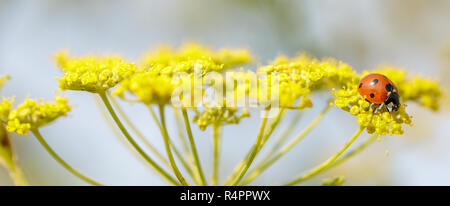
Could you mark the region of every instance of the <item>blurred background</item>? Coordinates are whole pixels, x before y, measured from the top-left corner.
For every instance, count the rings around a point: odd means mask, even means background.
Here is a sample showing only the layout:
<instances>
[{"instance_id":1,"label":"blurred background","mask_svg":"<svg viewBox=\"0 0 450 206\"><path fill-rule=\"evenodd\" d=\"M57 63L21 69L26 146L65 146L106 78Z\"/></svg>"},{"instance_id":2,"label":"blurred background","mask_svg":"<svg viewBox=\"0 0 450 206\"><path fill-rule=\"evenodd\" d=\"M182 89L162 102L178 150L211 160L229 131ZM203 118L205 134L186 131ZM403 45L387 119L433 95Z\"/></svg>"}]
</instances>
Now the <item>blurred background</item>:
<instances>
[{"instance_id":1,"label":"blurred background","mask_svg":"<svg viewBox=\"0 0 450 206\"><path fill-rule=\"evenodd\" d=\"M385 63L407 68L410 72L441 79L442 85L449 87L450 67L450 1L442 0L371 0L367 1L351 0L334 1L330 0L306 0L302 1L286 0L136 0L132 1L118 0L99 1L85 0L0 0L0 75L9 74L11 78L2 90L2 96L16 96L17 102L26 97L51 99L58 88L55 77L62 75L50 57L61 48L69 48L73 54L80 55L88 53L118 53L131 60L137 60L142 53L159 44L166 43L178 46L184 42L193 40L214 48L227 47L247 47L256 55L261 63L266 63L279 54L295 55L299 51L305 51L319 58L331 56L348 63L359 71ZM345 185L450 185L450 118L446 104L440 112L433 112L410 103L408 111L414 118L414 127L406 127L405 135L383 137L363 152L341 165L304 183L309 184L320 184L322 179L335 176L346 176ZM101 182L110 185L161 185L165 183L123 146L104 119L94 96L85 92L67 91L64 96L69 97L74 109L67 118L62 118L41 130L50 145L67 161L80 171ZM255 180L254 184L275 185L286 182L291 177L322 162L337 151L358 127L354 117L334 107L313 131L286 156ZM33 136L11 136L21 166L32 185L86 185L52 159ZM259 123L259 115L254 115L238 124L226 126L224 130L221 169L221 181L243 157L254 141ZM162 141L150 116L142 105L120 102L132 119L150 140L163 149ZM206 170L212 171L211 130L203 132L193 126L203 165ZM326 95L319 95L314 98L314 108L306 110L293 135L299 131L318 113L325 103ZM5 169L0 167L0 185L12 185ZM175 125L173 119L169 119L170 131L175 134ZM290 121L287 117L276 134ZM363 134L359 141L367 138L368 134Z\"/></svg>"}]
</instances>

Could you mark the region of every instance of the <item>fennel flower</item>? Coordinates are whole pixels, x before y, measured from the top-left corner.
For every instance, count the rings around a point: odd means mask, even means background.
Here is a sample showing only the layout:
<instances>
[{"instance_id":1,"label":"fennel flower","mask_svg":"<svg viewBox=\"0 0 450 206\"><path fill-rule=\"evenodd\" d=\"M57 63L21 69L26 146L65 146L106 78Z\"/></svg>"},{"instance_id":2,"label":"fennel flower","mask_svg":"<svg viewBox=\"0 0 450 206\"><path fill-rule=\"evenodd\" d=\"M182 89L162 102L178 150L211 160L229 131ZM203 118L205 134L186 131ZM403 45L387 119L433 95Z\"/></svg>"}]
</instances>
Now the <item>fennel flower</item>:
<instances>
[{"instance_id":1,"label":"fennel flower","mask_svg":"<svg viewBox=\"0 0 450 206\"><path fill-rule=\"evenodd\" d=\"M140 65L147 68L152 67L153 70L161 70L164 74L168 71L186 72L193 71L193 67L188 67L195 63L203 65L205 72L214 71L222 71L226 69L251 62L253 57L247 49L221 49L217 51L211 49L194 42L190 42L182 45L179 49L175 49L167 45L162 45L153 50L143 55Z\"/></svg>"},{"instance_id":2,"label":"fennel flower","mask_svg":"<svg viewBox=\"0 0 450 206\"><path fill-rule=\"evenodd\" d=\"M398 110L390 112L384 109L379 110L377 109L378 105L373 105L373 106L360 95L357 90L357 86L350 86L350 87L338 90L333 90L334 96L335 96L334 105L344 110L357 117L357 123L362 126L366 127L367 132L370 134L375 133L381 136L388 134L392 135L395 134L403 134L402 124L412 125L411 117L405 112L406 105L402 104Z\"/></svg>"},{"instance_id":3,"label":"fennel flower","mask_svg":"<svg viewBox=\"0 0 450 206\"><path fill-rule=\"evenodd\" d=\"M240 113L236 106L227 107L229 106L223 106L215 104L211 105L206 100L203 104L203 110L201 111L196 108L193 108L196 114L193 118L193 120L198 126L202 130L204 130L210 125L238 124L241 119L245 118L250 116L250 114L246 108L243 108Z\"/></svg>"},{"instance_id":4,"label":"fennel flower","mask_svg":"<svg viewBox=\"0 0 450 206\"><path fill-rule=\"evenodd\" d=\"M133 63L127 62L119 56L108 56L98 57L94 56L74 57L69 56L66 50L55 54L55 59L59 68L65 72L65 73L62 77L57 79L59 82L59 86L61 90L78 90L99 93L103 92L117 85L120 81L136 72L138 69Z\"/></svg>"},{"instance_id":5,"label":"fennel flower","mask_svg":"<svg viewBox=\"0 0 450 206\"><path fill-rule=\"evenodd\" d=\"M320 60L315 59L303 54L301 54L296 57L291 59L284 56L279 56L268 65L260 68L259 67L258 74L264 73L268 74L269 78L274 74L278 75L279 81L279 102L282 107L293 107L296 101L301 97L301 103L294 107L301 109L308 107L312 107L312 103L308 95L315 91L316 91L326 88L340 87L339 86L345 85L349 82L356 82L358 79L356 72L346 63L331 58Z\"/></svg>"},{"instance_id":6,"label":"fennel flower","mask_svg":"<svg viewBox=\"0 0 450 206\"><path fill-rule=\"evenodd\" d=\"M131 99L131 101L141 102L145 104L152 104L165 105L170 103L172 93L177 86L177 85L172 83L172 78L166 75L161 75L155 74L151 72L146 72L142 73L137 73L129 78L123 80L117 88L113 91L113 95L118 96L123 99L130 100L126 98L125 93L127 92L131 94L137 98L135 99Z\"/></svg>"},{"instance_id":7,"label":"fennel flower","mask_svg":"<svg viewBox=\"0 0 450 206\"><path fill-rule=\"evenodd\" d=\"M4 100L2 104L0 104L1 118L7 122L6 128L8 132L15 132L21 135L25 135L32 129L36 129L40 127L48 124L52 122L61 116L65 116L70 110L71 112L71 107L68 103L68 99L57 95L54 99L54 102L44 102L41 100L25 99L24 102L19 105L13 109L11 105L12 105L12 100ZM5 118L4 114L8 114L7 118Z\"/></svg>"}]
</instances>

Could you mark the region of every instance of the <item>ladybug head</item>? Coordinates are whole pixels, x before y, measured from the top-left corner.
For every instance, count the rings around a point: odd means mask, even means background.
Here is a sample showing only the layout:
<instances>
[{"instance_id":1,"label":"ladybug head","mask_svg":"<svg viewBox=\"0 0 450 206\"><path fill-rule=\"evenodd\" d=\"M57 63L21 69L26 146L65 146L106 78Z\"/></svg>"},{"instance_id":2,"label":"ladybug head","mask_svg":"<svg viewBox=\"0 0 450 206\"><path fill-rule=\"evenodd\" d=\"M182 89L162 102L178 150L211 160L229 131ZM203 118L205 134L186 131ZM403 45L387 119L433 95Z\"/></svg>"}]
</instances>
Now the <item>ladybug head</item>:
<instances>
[{"instance_id":1,"label":"ladybug head","mask_svg":"<svg viewBox=\"0 0 450 206\"><path fill-rule=\"evenodd\" d=\"M393 91L392 91L388 93L388 97L385 102L385 106L386 105L388 106L391 102L392 104L392 109L393 111L397 111L400 106L400 99L399 101L400 97L399 95L395 90Z\"/></svg>"}]
</instances>

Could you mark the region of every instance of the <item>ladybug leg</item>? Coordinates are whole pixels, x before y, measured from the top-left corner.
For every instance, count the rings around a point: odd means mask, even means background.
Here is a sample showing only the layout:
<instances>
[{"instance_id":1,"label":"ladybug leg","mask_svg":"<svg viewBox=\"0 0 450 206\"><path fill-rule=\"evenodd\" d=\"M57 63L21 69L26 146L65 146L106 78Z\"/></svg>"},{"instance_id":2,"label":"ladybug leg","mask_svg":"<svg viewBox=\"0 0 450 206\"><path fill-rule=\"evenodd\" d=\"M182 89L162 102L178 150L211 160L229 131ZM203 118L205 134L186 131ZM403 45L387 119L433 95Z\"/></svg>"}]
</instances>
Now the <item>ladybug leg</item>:
<instances>
[{"instance_id":1,"label":"ladybug leg","mask_svg":"<svg viewBox=\"0 0 450 206\"><path fill-rule=\"evenodd\" d=\"M383 108L387 108L387 106L383 103L381 104L374 110L374 114L376 114L377 111L381 111Z\"/></svg>"},{"instance_id":2,"label":"ladybug leg","mask_svg":"<svg viewBox=\"0 0 450 206\"><path fill-rule=\"evenodd\" d=\"M375 108L374 110L373 107L375 104L376 103L370 103L370 104L369 108L372 109L373 109L373 114L375 114L377 109Z\"/></svg>"},{"instance_id":3,"label":"ladybug leg","mask_svg":"<svg viewBox=\"0 0 450 206\"><path fill-rule=\"evenodd\" d=\"M390 113L393 111L388 109L390 108L384 103L382 105L385 109L386 107L386 110Z\"/></svg>"},{"instance_id":4,"label":"ladybug leg","mask_svg":"<svg viewBox=\"0 0 450 206\"><path fill-rule=\"evenodd\" d=\"M373 114L375 114L380 110L381 106L380 104L371 103L371 107L372 109L374 105L378 105L376 106L375 107L373 110Z\"/></svg>"}]
</instances>

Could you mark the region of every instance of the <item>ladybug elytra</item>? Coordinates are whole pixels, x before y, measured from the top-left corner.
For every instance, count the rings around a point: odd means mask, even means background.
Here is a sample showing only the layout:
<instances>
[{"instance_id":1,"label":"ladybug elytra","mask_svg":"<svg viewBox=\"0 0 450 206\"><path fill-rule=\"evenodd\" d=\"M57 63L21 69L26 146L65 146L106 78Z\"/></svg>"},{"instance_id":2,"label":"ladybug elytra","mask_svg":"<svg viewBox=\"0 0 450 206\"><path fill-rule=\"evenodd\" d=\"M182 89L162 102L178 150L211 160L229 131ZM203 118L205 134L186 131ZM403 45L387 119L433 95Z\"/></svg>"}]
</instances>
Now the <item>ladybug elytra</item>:
<instances>
[{"instance_id":1,"label":"ladybug elytra","mask_svg":"<svg viewBox=\"0 0 450 206\"><path fill-rule=\"evenodd\" d=\"M397 111L400 106L399 95L398 90L395 84L388 78L385 75L374 73L367 75L361 79L358 85L358 92L367 99L366 100L372 103L381 105L381 107L386 106L391 106L393 111Z\"/></svg>"}]
</instances>

